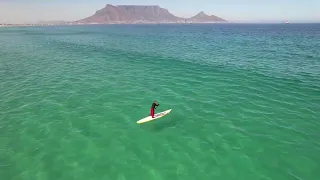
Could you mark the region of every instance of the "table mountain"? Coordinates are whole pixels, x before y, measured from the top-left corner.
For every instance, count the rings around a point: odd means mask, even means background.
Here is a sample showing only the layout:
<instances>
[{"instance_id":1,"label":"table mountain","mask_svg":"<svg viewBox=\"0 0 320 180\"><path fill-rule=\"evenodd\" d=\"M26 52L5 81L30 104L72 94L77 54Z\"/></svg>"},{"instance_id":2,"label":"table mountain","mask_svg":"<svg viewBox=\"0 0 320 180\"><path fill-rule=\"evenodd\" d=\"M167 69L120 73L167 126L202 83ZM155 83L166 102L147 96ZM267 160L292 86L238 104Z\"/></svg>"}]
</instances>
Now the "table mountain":
<instances>
[{"instance_id":1,"label":"table mountain","mask_svg":"<svg viewBox=\"0 0 320 180\"><path fill-rule=\"evenodd\" d=\"M176 21L183 20L183 19L172 14L166 9L162 8L158 6L148 6L128 5L124 5L114 6L109 4L104 7L104 8L99 10L93 15L84 19L78 21L76 22L83 23L94 23L117 22L123 22L146 21L153 22L164 21Z\"/></svg>"},{"instance_id":2,"label":"table mountain","mask_svg":"<svg viewBox=\"0 0 320 180\"><path fill-rule=\"evenodd\" d=\"M166 9L162 8L157 5L152 6L134 5L121 5L115 6L108 3L105 7L95 12L95 14L89 17L76 21L75 23L89 24L92 23L128 23L143 22L147 23L168 22L182 22L191 21L193 22L198 21L200 22L209 20L216 21L225 21L219 17L213 16L206 16L203 12L191 18L187 19L175 16Z\"/></svg>"}]
</instances>

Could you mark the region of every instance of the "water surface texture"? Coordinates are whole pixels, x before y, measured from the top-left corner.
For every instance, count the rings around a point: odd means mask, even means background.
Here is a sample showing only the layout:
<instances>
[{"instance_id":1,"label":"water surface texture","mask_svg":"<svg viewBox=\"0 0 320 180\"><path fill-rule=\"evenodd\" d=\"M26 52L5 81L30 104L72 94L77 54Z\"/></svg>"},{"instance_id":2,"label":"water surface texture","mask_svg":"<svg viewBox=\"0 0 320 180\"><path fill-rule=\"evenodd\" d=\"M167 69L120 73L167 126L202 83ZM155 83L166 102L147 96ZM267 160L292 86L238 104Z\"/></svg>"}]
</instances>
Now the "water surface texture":
<instances>
[{"instance_id":1,"label":"water surface texture","mask_svg":"<svg viewBox=\"0 0 320 180\"><path fill-rule=\"evenodd\" d=\"M0 180L188 180L318 180L320 173L320 24L283 24L271 25L212 24L214 25L103 25L79 26L0 28ZM169 109L173 109L167 116L148 123L137 125L136 121L149 115L149 109L154 99L161 105L156 109L156 113Z\"/></svg>"}]
</instances>

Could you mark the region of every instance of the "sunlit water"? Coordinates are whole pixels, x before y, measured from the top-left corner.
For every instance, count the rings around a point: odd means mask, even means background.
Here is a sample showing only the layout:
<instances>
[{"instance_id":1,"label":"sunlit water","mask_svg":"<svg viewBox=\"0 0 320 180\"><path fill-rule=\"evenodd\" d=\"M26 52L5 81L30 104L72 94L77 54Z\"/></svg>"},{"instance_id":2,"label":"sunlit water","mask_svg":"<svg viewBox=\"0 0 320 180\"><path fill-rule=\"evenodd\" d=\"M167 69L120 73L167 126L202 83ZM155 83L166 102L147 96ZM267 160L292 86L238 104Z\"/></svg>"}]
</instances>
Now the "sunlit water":
<instances>
[{"instance_id":1,"label":"sunlit water","mask_svg":"<svg viewBox=\"0 0 320 180\"><path fill-rule=\"evenodd\" d=\"M0 180L179 180L259 180L317 180L320 174L320 25L315 24L286 25L212 25L115 25L8 28L0 28ZM153 100L157 100L160 106L156 109L156 113L169 109L173 109L167 116L148 123L137 125L136 121L149 115L149 109Z\"/></svg>"}]
</instances>

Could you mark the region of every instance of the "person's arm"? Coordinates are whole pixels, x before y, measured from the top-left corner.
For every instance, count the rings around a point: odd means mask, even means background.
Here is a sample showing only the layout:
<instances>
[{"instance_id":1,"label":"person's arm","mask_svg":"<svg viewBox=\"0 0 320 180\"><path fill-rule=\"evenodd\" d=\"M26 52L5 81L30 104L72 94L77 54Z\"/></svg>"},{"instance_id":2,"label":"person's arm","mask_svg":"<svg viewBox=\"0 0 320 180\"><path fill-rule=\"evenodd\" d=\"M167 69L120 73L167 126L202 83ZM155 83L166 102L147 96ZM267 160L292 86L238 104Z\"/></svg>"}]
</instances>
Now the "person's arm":
<instances>
[{"instance_id":1,"label":"person's arm","mask_svg":"<svg viewBox=\"0 0 320 180\"><path fill-rule=\"evenodd\" d=\"M156 104L156 106L159 106L159 104Z\"/></svg>"}]
</instances>

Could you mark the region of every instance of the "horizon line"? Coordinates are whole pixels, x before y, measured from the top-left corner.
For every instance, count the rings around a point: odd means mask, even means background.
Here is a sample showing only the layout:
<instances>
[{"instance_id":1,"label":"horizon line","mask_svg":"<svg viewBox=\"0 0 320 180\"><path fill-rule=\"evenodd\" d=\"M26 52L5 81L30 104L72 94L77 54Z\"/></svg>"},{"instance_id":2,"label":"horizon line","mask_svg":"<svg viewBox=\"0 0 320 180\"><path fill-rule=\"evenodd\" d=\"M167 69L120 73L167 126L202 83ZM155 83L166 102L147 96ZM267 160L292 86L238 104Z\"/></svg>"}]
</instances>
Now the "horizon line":
<instances>
[{"instance_id":1,"label":"horizon line","mask_svg":"<svg viewBox=\"0 0 320 180\"><path fill-rule=\"evenodd\" d=\"M274 22L224 22L206 23L184 23L180 23L176 22L178 23L142 23L140 24L148 25L161 24L159 25L174 24L184 24L188 25L211 24L211 25L218 24L257 24L263 25L266 24L281 24L285 25L296 24L320 24L320 22L296 22L292 23ZM59 24L50 24L48 20L47 22L49 23L43 22L45 23L1 23L0 21L0 27L13 26L34 25L33 26L41 25L48 26L60 26L67 25L71 26L74 25L139 25L139 23L135 24L130 23L116 24L106 24L100 23L94 24L96 23L90 24L67 24L69 23L73 23L71 22L64 21L66 22Z\"/></svg>"}]
</instances>

